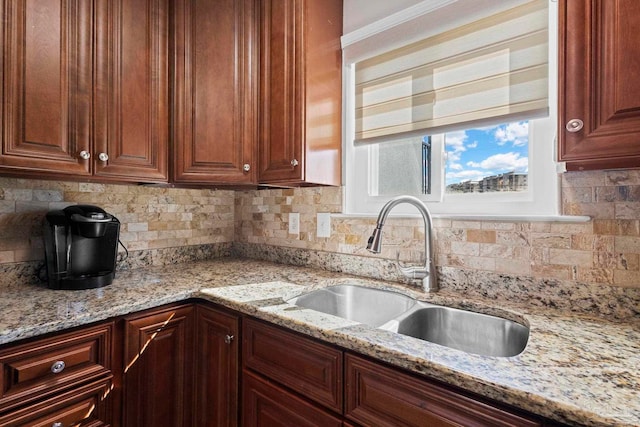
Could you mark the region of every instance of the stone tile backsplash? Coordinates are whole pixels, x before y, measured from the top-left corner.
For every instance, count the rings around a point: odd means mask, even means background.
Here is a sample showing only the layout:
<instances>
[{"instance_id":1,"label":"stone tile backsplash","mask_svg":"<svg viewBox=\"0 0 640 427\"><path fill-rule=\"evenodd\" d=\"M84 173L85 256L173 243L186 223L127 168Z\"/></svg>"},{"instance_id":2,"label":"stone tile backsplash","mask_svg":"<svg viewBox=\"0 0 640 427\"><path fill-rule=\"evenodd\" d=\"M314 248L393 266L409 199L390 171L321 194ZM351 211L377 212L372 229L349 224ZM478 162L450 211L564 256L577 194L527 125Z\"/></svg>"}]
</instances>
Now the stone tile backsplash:
<instances>
[{"instance_id":1,"label":"stone tile backsplash","mask_svg":"<svg viewBox=\"0 0 640 427\"><path fill-rule=\"evenodd\" d=\"M589 284L636 288L640 288L640 170L567 172L562 177L562 210L565 215L590 215L594 220L584 223L487 221L467 221L447 219L434 219L437 236L437 266L547 280L558 280ZM341 213L342 194L339 188L300 188L236 192L236 222L235 241L239 243L279 246L395 260L397 253L402 261L417 262L423 257L423 228L421 219L388 219L385 228L385 242L382 254L374 256L365 250L367 240L375 225L375 218L356 218L336 215L331 218L331 238L316 237L316 213L321 212ZM288 234L288 216L289 212L300 212L300 235L296 236Z\"/></svg>"},{"instance_id":2,"label":"stone tile backsplash","mask_svg":"<svg viewBox=\"0 0 640 427\"><path fill-rule=\"evenodd\" d=\"M42 236L42 223L46 211L63 208L72 204L90 204L99 206L118 218L121 223L120 239L130 252L213 244L232 243L234 238L234 191L223 190L162 188L147 186L85 183L18 179L0 177L0 264L42 260L44 256Z\"/></svg>"},{"instance_id":3,"label":"stone tile backsplash","mask_svg":"<svg viewBox=\"0 0 640 427\"><path fill-rule=\"evenodd\" d=\"M239 191L203 189L181 189L144 186L29 180L0 177L0 270L20 270L19 263L39 263L43 258L41 222L46 211L76 203L95 204L115 215L122 222L121 239L133 255L124 268L230 254L232 246L248 256L263 246L287 249L287 257L308 256L303 254L324 253L340 268L355 274L374 275L381 268L389 271L397 254L405 262L418 262L422 257L422 219L390 219L385 228L385 243L382 254L374 256L365 250L366 242L375 224L375 218L358 218L340 215L342 208L341 188L325 187ZM562 211L568 215L590 215L594 220L584 223L489 221L466 221L451 219L436 219L434 223L437 233L437 265L441 271L458 271L497 277L525 278L555 282L640 289L640 170L568 172L562 176ZM330 238L316 237L316 214L320 212L332 212ZM288 217L291 212L300 212L300 233L296 236L288 233ZM305 250L298 255L291 253L295 249Z\"/></svg>"}]
</instances>

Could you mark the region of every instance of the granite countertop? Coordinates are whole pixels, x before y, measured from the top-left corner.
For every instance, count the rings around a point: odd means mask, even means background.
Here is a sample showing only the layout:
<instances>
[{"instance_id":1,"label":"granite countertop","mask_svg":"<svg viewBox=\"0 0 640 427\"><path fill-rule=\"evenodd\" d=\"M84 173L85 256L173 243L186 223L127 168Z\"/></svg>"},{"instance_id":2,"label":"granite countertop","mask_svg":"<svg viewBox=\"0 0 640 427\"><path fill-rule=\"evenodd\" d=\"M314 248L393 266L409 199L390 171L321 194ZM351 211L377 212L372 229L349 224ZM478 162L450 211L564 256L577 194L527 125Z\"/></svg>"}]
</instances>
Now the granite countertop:
<instances>
[{"instance_id":1,"label":"granite countertop","mask_svg":"<svg viewBox=\"0 0 640 427\"><path fill-rule=\"evenodd\" d=\"M0 291L0 344L61 330L190 298L205 299L415 372L422 373L462 388L552 419L571 424L593 426L640 426L640 323L617 323L555 310L528 307L526 302L484 301L442 291L429 295L396 284L314 269L250 260L225 258L210 261L122 271L111 285L100 289L77 291L54 291L35 286L20 284ZM307 289L349 283L397 290L424 301L498 315L526 323L530 328L529 342L524 352L517 356L504 358L474 355L291 305L284 301Z\"/></svg>"}]
</instances>

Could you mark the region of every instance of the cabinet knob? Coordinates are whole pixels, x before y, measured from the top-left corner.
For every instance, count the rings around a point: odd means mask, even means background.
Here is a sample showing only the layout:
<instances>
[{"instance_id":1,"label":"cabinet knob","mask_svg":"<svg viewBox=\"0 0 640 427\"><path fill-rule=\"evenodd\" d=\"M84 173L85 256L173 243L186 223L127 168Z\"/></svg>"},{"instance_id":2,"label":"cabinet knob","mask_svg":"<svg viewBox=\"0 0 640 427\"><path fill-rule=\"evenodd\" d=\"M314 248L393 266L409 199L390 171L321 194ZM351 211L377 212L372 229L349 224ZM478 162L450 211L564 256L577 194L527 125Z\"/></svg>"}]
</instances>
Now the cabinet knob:
<instances>
[{"instance_id":1,"label":"cabinet knob","mask_svg":"<svg viewBox=\"0 0 640 427\"><path fill-rule=\"evenodd\" d=\"M226 335L224 338L224 342L227 344L229 344L233 341L234 337L233 335Z\"/></svg>"},{"instance_id":2,"label":"cabinet knob","mask_svg":"<svg viewBox=\"0 0 640 427\"><path fill-rule=\"evenodd\" d=\"M294 167L298 166L299 163L297 159L293 159L292 161L291 159L291 165Z\"/></svg>"},{"instance_id":3,"label":"cabinet knob","mask_svg":"<svg viewBox=\"0 0 640 427\"><path fill-rule=\"evenodd\" d=\"M108 154L103 152L101 152L98 156L99 160L103 162L106 162L109 158Z\"/></svg>"},{"instance_id":4,"label":"cabinet knob","mask_svg":"<svg viewBox=\"0 0 640 427\"><path fill-rule=\"evenodd\" d=\"M63 423L61 422L54 422L52 425L52 427L63 427Z\"/></svg>"},{"instance_id":5,"label":"cabinet knob","mask_svg":"<svg viewBox=\"0 0 640 427\"><path fill-rule=\"evenodd\" d=\"M65 366L66 366L64 361L57 361L53 363L51 367L51 372L55 374L61 373L65 368Z\"/></svg>"},{"instance_id":6,"label":"cabinet knob","mask_svg":"<svg viewBox=\"0 0 640 427\"><path fill-rule=\"evenodd\" d=\"M250 168L250 164L247 163L243 165L243 169L245 172L249 172L251 167Z\"/></svg>"},{"instance_id":7,"label":"cabinet knob","mask_svg":"<svg viewBox=\"0 0 640 427\"><path fill-rule=\"evenodd\" d=\"M575 133L579 131L583 128L584 124L583 120L577 119L572 119L567 122L566 127L567 131L573 133Z\"/></svg>"},{"instance_id":8,"label":"cabinet knob","mask_svg":"<svg viewBox=\"0 0 640 427\"><path fill-rule=\"evenodd\" d=\"M90 159L91 156L89 152L84 150L83 150L79 153L79 157L84 160L86 160Z\"/></svg>"}]
</instances>

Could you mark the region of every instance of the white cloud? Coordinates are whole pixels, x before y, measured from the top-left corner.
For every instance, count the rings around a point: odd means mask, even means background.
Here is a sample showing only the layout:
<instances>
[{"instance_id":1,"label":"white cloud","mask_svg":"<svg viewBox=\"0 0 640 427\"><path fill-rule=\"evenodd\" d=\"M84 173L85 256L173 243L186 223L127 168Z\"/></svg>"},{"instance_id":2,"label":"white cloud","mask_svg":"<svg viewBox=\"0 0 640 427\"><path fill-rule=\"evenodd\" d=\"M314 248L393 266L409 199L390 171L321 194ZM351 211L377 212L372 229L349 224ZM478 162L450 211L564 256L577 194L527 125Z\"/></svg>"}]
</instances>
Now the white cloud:
<instances>
[{"instance_id":1,"label":"white cloud","mask_svg":"<svg viewBox=\"0 0 640 427\"><path fill-rule=\"evenodd\" d=\"M479 162L468 162L467 166L474 168L481 168L487 170L506 170L510 171L512 170L522 172L528 170L528 157L520 157L519 153L510 152L508 153L502 153L491 156Z\"/></svg>"},{"instance_id":2,"label":"white cloud","mask_svg":"<svg viewBox=\"0 0 640 427\"><path fill-rule=\"evenodd\" d=\"M527 144L528 140L528 122L524 121L522 122L517 122L511 123L505 126L501 126L497 128L494 134L498 145L504 145L511 142L513 146L523 146Z\"/></svg>"},{"instance_id":3,"label":"white cloud","mask_svg":"<svg viewBox=\"0 0 640 427\"><path fill-rule=\"evenodd\" d=\"M478 144L478 141L473 141L475 142L466 145L467 148L472 148L470 149L477 148Z\"/></svg>"},{"instance_id":4,"label":"white cloud","mask_svg":"<svg viewBox=\"0 0 640 427\"><path fill-rule=\"evenodd\" d=\"M458 153L461 152L466 151L465 142L468 137L465 131L456 131L454 132L448 132L446 135L446 147L448 152Z\"/></svg>"}]
</instances>

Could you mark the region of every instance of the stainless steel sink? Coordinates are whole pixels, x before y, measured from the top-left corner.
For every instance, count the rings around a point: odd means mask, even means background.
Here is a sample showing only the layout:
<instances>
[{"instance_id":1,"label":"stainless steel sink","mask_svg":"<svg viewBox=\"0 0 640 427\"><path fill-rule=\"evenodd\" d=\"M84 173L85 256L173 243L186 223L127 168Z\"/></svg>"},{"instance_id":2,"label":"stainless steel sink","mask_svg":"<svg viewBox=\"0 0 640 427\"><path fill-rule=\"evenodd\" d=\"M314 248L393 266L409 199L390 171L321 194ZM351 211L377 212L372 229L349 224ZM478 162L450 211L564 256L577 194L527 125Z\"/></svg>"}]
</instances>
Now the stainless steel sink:
<instances>
[{"instance_id":1,"label":"stainless steel sink","mask_svg":"<svg viewBox=\"0 0 640 427\"><path fill-rule=\"evenodd\" d=\"M392 330L399 333L470 353L488 356L510 357L520 354L526 347L529 335L529 328L513 321L502 318L453 308L437 306L427 306L410 312L399 318L385 329Z\"/></svg>"},{"instance_id":2,"label":"stainless steel sink","mask_svg":"<svg viewBox=\"0 0 640 427\"><path fill-rule=\"evenodd\" d=\"M421 302L400 293L355 285L344 284L315 290L287 301L300 307L314 310L423 340L470 353L488 356L511 357L520 354L526 347L529 336L529 328L516 322L504 318Z\"/></svg>"},{"instance_id":3,"label":"stainless steel sink","mask_svg":"<svg viewBox=\"0 0 640 427\"><path fill-rule=\"evenodd\" d=\"M377 327L406 312L417 303L415 299L399 293L354 285L338 285L309 292L291 300L289 302L300 307L306 308Z\"/></svg>"}]
</instances>

